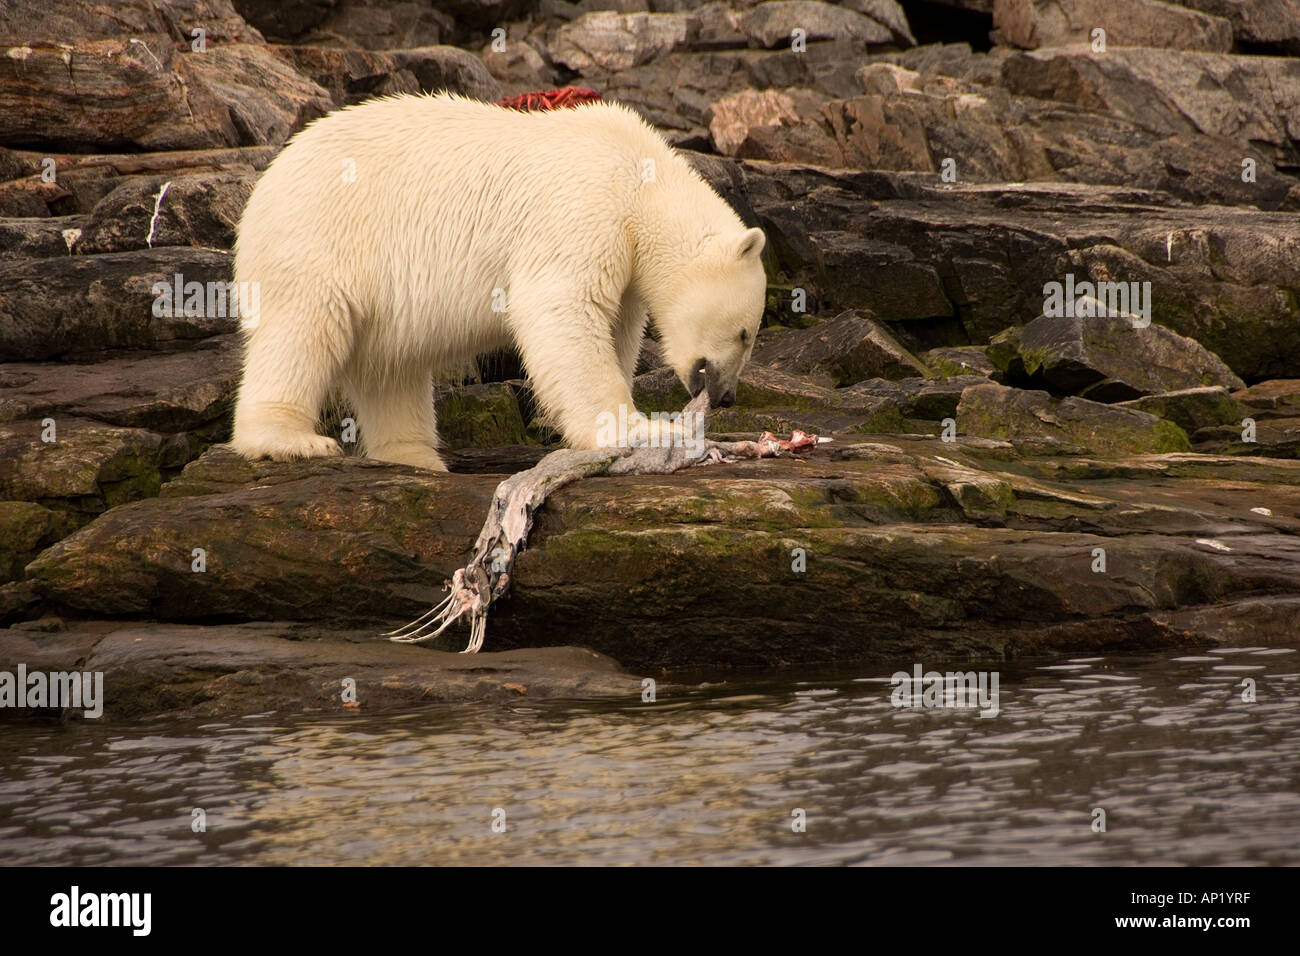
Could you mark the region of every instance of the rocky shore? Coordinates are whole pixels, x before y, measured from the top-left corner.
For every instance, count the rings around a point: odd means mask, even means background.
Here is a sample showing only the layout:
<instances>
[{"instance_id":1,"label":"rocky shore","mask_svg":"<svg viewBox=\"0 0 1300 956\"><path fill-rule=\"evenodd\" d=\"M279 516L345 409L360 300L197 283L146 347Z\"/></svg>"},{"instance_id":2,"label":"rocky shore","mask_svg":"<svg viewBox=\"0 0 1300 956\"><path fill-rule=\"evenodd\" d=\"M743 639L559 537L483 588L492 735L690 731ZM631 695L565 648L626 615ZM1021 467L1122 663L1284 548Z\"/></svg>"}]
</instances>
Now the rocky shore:
<instances>
[{"instance_id":1,"label":"rocky shore","mask_svg":"<svg viewBox=\"0 0 1300 956\"><path fill-rule=\"evenodd\" d=\"M694 2L687 0L114 0L11 0L0 16L0 492L0 665L104 671L110 716L343 709L339 680L356 679L362 708L402 707L423 700L641 694L641 678L695 669L842 661L995 660L1041 653L1251 643L1295 636L1300 608L1300 5L1242 0L1010 0ZM159 315L155 283L228 283L235 226L254 182L288 137L318 115L376 95L446 89L487 100L573 83L635 108L680 147L745 220L767 231L768 314L733 408L718 411L713 428L736 437L801 428L835 439L803 457L710 466L667 477L592 478L548 499L480 655L387 644L378 634L425 611L470 552L496 483L555 445L512 355L446 374L435 394L453 472L441 475L352 456L290 464L244 461L224 447L240 365L238 319L204 303ZM687 395L647 341L634 391L642 411L681 409ZM1127 316L1096 311L1122 294ZM338 410L322 426L341 438Z\"/></svg>"}]
</instances>

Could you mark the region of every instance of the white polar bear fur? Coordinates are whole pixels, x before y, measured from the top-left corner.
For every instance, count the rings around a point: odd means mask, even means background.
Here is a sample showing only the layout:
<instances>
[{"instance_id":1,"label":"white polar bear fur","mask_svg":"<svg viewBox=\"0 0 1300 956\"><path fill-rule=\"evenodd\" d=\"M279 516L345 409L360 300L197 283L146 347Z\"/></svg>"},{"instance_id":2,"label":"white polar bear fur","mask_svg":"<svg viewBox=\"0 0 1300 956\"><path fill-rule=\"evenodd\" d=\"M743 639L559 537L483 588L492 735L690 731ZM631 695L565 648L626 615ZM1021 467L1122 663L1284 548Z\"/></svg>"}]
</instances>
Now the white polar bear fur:
<instances>
[{"instance_id":1,"label":"white polar bear fur","mask_svg":"<svg viewBox=\"0 0 1300 956\"><path fill-rule=\"evenodd\" d=\"M656 323L666 359L694 394L701 385L695 369L708 360L710 396L731 395L758 328L765 294L761 230L745 228L736 214L655 131L627 108L603 103L531 114L444 94L392 96L338 111L305 128L271 163L245 206L236 242L235 279L259 284L260 314L247 335L244 373L236 407L232 445L245 456L283 460L341 453L334 439L315 433L321 407L334 388L352 402L366 455L440 470L430 373L462 367L476 356L507 345L518 348L540 405L573 448L596 448L600 414L634 410L630 383L649 315Z\"/></svg>"}]
</instances>

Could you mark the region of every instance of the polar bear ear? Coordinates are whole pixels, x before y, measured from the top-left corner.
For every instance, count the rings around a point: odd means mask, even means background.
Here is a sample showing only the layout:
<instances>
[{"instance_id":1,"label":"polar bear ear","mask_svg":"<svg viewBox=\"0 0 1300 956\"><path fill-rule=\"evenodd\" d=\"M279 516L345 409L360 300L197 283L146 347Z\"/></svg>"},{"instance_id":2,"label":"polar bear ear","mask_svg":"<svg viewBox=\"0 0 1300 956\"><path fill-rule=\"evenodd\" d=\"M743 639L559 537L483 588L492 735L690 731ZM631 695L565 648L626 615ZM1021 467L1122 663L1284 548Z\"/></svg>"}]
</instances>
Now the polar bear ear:
<instances>
[{"instance_id":1,"label":"polar bear ear","mask_svg":"<svg viewBox=\"0 0 1300 956\"><path fill-rule=\"evenodd\" d=\"M738 258L744 258L751 255L756 256L760 254L765 244L765 235L760 228L749 228L742 236L738 248Z\"/></svg>"}]
</instances>

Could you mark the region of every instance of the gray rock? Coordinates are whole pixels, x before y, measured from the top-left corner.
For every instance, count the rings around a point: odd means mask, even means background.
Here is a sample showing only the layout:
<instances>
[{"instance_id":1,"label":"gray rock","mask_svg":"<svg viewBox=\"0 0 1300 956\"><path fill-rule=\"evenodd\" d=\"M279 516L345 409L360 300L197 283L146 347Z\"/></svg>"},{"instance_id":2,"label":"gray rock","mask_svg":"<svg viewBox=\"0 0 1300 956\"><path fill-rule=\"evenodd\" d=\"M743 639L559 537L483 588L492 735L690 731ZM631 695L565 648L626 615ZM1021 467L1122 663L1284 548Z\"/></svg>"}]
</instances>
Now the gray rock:
<instances>
[{"instance_id":1,"label":"gray rock","mask_svg":"<svg viewBox=\"0 0 1300 956\"><path fill-rule=\"evenodd\" d=\"M174 287L175 276L182 275L184 283L228 283L230 279L230 254L216 250L170 247L109 254L0 263L0 361L35 360L122 348L148 348L237 331L239 318L216 314L187 316L174 310L172 316L154 316L156 282Z\"/></svg>"},{"instance_id":2,"label":"gray rock","mask_svg":"<svg viewBox=\"0 0 1300 956\"><path fill-rule=\"evenodd\" d=\"M937 348L926 351L918 358L938 376L949 377L959 377L973 375L979 375L990 379L999 371L982 346L954 346Z\"/></svg>"},{"instance_id":3,"label":"gray rock","mask_svg":"<svg viewBox=\"0 0 1300 956\"><path fill-rule=\"evenodd\" d=\"M1293 0L1178 0L1180 5L1226 19L1231 26L1234 38L1242 45L1265 46L1293 56L1300 54L1300 4Z\"/></svg>"},{"instance_id":4,"label":"gray rock","mask_svg":"<svg viewBox=\"0 0 1300 956\"><path fill-rule=\"evenodd\" d=\"M290 68L262 43L213 44L206 52L176 53L169 36L148 34L124 39L79 41L67 49L48 42L11 48L20 52L0 58L0 144L58 150L185 149L280 143L312 119L324 114L332 105L325 91Z\"/></svg>"},{"instance_id":5,"label":"gray rock","mask_svg":"<svg viewBox=\"0 0 1300 956\"><path fill-rule=\"evenodd\" d=\"M1300 414L1300 379L1280 379L1261 382L1241 391L1233 393L1233 398L1250 409L1256 417L1287 417Z\"/></svg>"},{"instance_id":6,"label":"gray rock","mask_svg":"<svg viewBox=\"0 0 1300 956\"><path fill-rule=\"evenodd\" d=\"M1011 330L994 339L987 352L1011 382L1024 385L1043 384L1059 392L1078 395L1102 402L1115 402L1153 394L1207 386L1237 389L1245 386L1220 359L1193 340L1156 324L1135 328L1136 320L1114 315L1059 317L1040 316L1021 329Z\"/></svg>"},{"instance_id":7,"label":"gray rock","mask_svg":"<svg viewBox=\"0 0 1300 956\"><path fill-rule=\"evenodd\" d=\"M226 249L233 246L236 227L244 206L260 173L249 170L172 177L164 175L125 178L112 192L97 204L82 227L73 249L79 255L148 249L151 235L153 247L196 246ZM159 193L165 184L166 192L158 203Z\"/></svg>"},{"instance_id":8,"label":"gray rock","mask_svg":"<svg viewBox=\"0 0 1300 956\"><path fill-rule=\"evenodd\" d=\"M887 399L894 403L906 418L937 421L947 418L955 417L962 394L967 387L988 383L988 379L982 376L957 376L943 379L906 378L896 381L876 379L860 382L848 388L846 392Z\"/></svg>"},{"instance_id":9,"label":"gray rock","mask_svg":"<svg viewBox=\"0 0 1300 956\"><path fill-rule=\"evenodd\" d=\"M795 29L802 30L803 39L809 42L825 40L846 39L865 44L883 44L895 41L894 31L877 20L851 9L836 6L816 0L769 0L753 7L746 21L745 30L754 41L764 48L791 47Z\"/></svg>"},{"instance_id":10,"label":"gray rock","mask_svg":"<svg viewBox=\"0 0 1300 956\"><path fill-rule=\"evenodd\" d=\"M917 42L911 30L903 7L895 0L844 0L842 5L865 15L890 29L896 42L913 47Z\"/></svg>"},{"instance_id":11,"label":"gray rock","mask_svg":"<svg viewBox=\"0 0 1300 956\"><path fill-rule=\"evenodd\" d=\"M245 21L239 10L248 0L169 0L161 4L153 0L92 0L88 2L69 2L65 0L7 0L0 12L0 37L12 40L49 40L57 38L62 42L120 38L125 36L149 34L166 35L189 46L193 30L202 29L208 43L263 43L263 36Z\"/></svg>"},{"instance_id":12,"label":"gray rock","mask_svg":"<svg viewBox=\"0 0 1300 956\"><path fill-rule=\"evenodd\" d=\"M551 39L549 49L552 59L583 75L602 72L617 72L641 65L666 52L687 47L698 32L698 21L689 15L676 13L623 13L605 11L584 14L575 20L560 26Z\"/></svg>"},{"instance_id":13,"label":"gray rock","mask_svg":"<svg viewBox=\"0 0 1300 956\"><path fill-rule=\"evenodd\" d=\"M963 392L957 410L957 427L962 434L1008 440L1030 446L1040 443L1063 452L1112 456L1183 451L1191 450L1187 436L1178 426L1148 413L1073 397L1057 399L1042 391L1021 390L990 383L971 386Z\"/></svg>"},{"instance_id":14,"label":"gray rock","mask_svg":"<svg viewBox=\"0 0 1300 956\"><path fill-rule=\"evenodd\" d=\"M988 186L939 184L924 176L876 171L842 171L745 161L740 201L754 210L768 237L767 253L783 287L801 287L822 313L867 306L884 321L907 320L900 327L935 330L935 334L914 344L914 348L986 342L994 335L1043 312L1045 284L1073 273L1078 281L1150 281L1153 322L1193 339L1220 358L1238 376L1251 380L1300 376L1300 327L1294 301L1300 285L1300 227L1293 215L1240 207L1190 206L1155 193L1104 186L1043 183Z\"/></svg>"},{"instance_id":15,"label":"gray rock","mask_svg":"<svg viewBox=\"0 0 1300 956\"><path fill-rule=\"evenodd\" d=\"M455 17L446 9L447 3L434 5L413 0L336 0L327 16L321 19L313 15L310 27L295 34L284 32L266 33L273 39L347 48L359 47L371 50L385 50L445 44L451 41L456 31Z\"/></svg>"},{"instance_id":16,"label":"gray rock","mask_svg":"<svg viewBox=\"0 0 1300 956\"><path fill-rule=\"evenodd\" d=\"M93 670L104 674L104 719L113 720L164 715L221 716L266 712L385 713L437 702L471 700L512 704L524 699L617 697L639 699L642 683L607 657L579 647L554 647L483 653L472 657L385 642L372 632L326 631L287 624L192 626L144 624L79 626L44 640L17 628L0 632L0 666L12 670L20 661L30 668ZM344 677L356 681L356 702L345 706L340 689Z\"/></svg>"},{"instance_id":17,"label":"gray rock","mask_svg":"<svg viewBox=\"0 0 1300 956\"><path fill-rule=\"evenodd\" d=\"M1300 459L1300 416L1292 417L1272 417L1255 421L1252 433L1248 432L1244 422L1216 427L1206 427L1197 431L1193 437L1197 444L1197 450L1212 454L1289 459Z\"/></svg>"},{"instance_id":18,"label":"gray rock","mask_svg":"<svg viewBox=\"0 0 1300 956\"><path fill-rule=\"evenodd\" d=\"M868 313L856 310L846 312L826 322L808 329L793 331L770 344L755 349L752 361L782 371L811 376L829 386L845 386L873 378L899 379L917 376L929 377L929 370Z\"/></svg>"},{"instance_id":19,"label":"gray rock","mask_svg":"<svg viewBox=\"0 0 1300 956\"><path fill-rule=\"evenodd\" d=\"M43 440L51 431L43 421L23 421L0 425L0 499L35 502L68 511L91 515L126 502L157 495L163 480L175 473L205 446L187 434L163 435L143 429L120 428L69 417L53 417L53 441Z\"/></svg>"},{"instance_id":20,"label":"gray rock","mask_svg":"<svg viewBox=\"0 0 1300 956\"><path fill-rule=\"evenodd\" d=\"M1128 0L1119 6L1106 0L995 0L993 11L995 27L1006 41L1029 49L1089 43L1094 29L1104 28L1107 52L1113 47L1165 47L1178 50L1230 51L1232 45L1232 30L1227 20L1158 0Z\"/></svg>"},{"instance_id":21,"label":"gray rock","mask_svg":"<svg viewBox=\"0 0 1300 956\"><path fill-rule=\"evenodd\" d=\"M0 364L0 422L40 418L86 418L126 428L144 428L166 433L192 431L209 427L212 437L223 441L241 369L242 350L236 334L208 338L185 350L147 355L126 355L85 363L57 362Z\"/></svg>"},{"instance_id":22,"label":"gray rock","mask_svg":"<svg viewBox=\"0 0 1300 956\"><path fill-rule=\"evenodd\" d=\"M1225 425L1238 425L1248 415L1246 408L1222 386L1188 388L1169 392L1153 394L1121 403L1121 407L1128 407L1153 414L1173 422L1190 435L1203 428Z\"/></svg>"},{"instance_id":23,"label":"gray rock","mask_svg":"<svg viewBox=\"0 0 1300 956\"><path fill-rule=\"evenodd\" d=\"M526 444L529 438L516 393L516 385L509 383L491 383L453 387L435 386L435 402L439 424L439 440L449 448L479 447L486 448Z\"/></svg>"},{"instance_id":24,"label":"gray rock","mask_svg":"<svg viewBox=\"0 0 1300 956\"><path fill-rule=\"evenodd\" d=\"M1288 58L1146 49L1113 49L1103 56L1093 56L1080 49L1050 49L1010 56L1002 62L1002 82L1010 92L1075 105L1130 121L1165 135L1205 134L1241 145L1268 144L1282 162L1292 166L1300 155L1295 138L1295 120L1291 106L1300 96L1300 62ZM1231 162L1240 180L1240 156L1234 156Z\"/></svg>"},{"instance_id":25,"label":"gray rock","mask_svg":"<svg viewBox=\"0 0 1300 956\"><path fill-rule=\"evenodd\" d=\"M23 578L23 569L46 547L75 530L82 522L76 516L31 502L21 501L0 501L0 582L7 583ZM3 615L3 601L0 601L0 615Z\"/></svg>"},{"instance_id":26,"label":"gray rock","mask_svg":"<svg viewBox=\"0 0 1300 956\"><path fill-rule=\"evenodd\" d=\"M61 217L0 219L0 261L65 256L70 254L86 221L85 217ZM40 215L44 216L46 210L42 209Z\"/></svg>"}]
</instances>

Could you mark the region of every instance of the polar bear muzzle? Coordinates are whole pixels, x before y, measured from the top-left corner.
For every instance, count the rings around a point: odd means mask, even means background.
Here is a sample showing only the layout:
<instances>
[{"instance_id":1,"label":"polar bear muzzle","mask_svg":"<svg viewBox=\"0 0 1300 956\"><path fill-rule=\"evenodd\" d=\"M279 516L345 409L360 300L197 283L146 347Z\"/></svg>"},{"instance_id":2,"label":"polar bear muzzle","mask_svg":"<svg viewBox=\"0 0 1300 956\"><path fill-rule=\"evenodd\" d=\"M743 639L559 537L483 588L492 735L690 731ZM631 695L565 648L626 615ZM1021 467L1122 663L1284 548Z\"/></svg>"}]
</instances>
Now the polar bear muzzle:
<instances>
[{"instance_id":1,"label":"polar bear muzzle","mask_svg":"<svg viewBox=\"0 0 1300 956\"><path fill-rule=\"evenodd\" d=\"M692 398L707 388L711 407L719 407L726 408L734 405L736 395L734 385L730 387L724 386L724 377L716 364L701 357L691 364L693 369L688 386L688 390Z\"/></svg>"}]
</instances>

